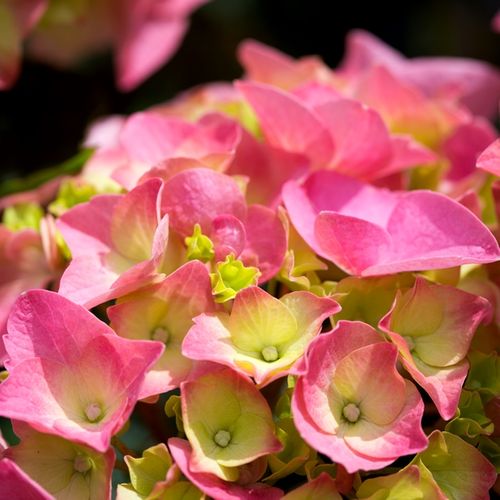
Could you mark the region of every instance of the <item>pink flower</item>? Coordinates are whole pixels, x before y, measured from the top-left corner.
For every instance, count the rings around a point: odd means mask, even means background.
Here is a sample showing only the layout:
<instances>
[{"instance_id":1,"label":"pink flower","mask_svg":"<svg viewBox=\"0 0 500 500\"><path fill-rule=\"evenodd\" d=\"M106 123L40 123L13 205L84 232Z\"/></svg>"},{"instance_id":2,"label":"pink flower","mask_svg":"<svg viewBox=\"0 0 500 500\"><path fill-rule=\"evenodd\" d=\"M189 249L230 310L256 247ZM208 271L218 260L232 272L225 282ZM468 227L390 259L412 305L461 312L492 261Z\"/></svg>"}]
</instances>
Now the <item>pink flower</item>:
<instances>
[{"instance_id":1,"label":"pink flower","mask_svg":"<svg viewBox=\"0 0 500 500\"><path fill-rule=\"evenodd\" d=\"M186 334L193 323L193 318L202 313L215 311L215 307L208 270L200 261L191 261L182 266L159 283L144 288L118 300L118 304L108 309L107 314L111 321L111 326L120 336L131 339L162 341L165 345L165 351L146 376L141 393L142 397L163 393L178 387L188 377L193 362L181 354L181 345Z\"/></svg>"},{"instance_id":2,"label":"pink flower","mask_svg":"<svg viewBox=\"0 0 500 500\"><path fill-rule=\"evenodd\" d=\"M190 329L182 345L182 352L191 359L211 361L224 364L243 374L253 377L258 386L263 386L275 379L287 375L291 368L303 354L308 344L320 332L323 321L341 309L336 302L328 298L319 298L308 292L295 292L285 295L279 300L257 287L247 287L236 296L231 313L205 314L194 318L195 325Z\"/></svg>"},{"instance_id":3,"label":"pink flower","mask_svg":"<svg viewBox=\"0 0 500 500\"><path fill-rule=\"evenodd\" d=\"M28 37L28 51L32 57L60 66L71 65L90 53L112 46L115 52L115 65L117 85L123 91L129 91L139 85L173 56L184 36L189 25L188 18L192 11L204 4L207 0L123 0L117 1L103 0L81 3L75 2L63 6L44 0L9 0L1 8L0 15L4 20L2 31L7 47L0 59L0 89L8 88L17 78L21 56L21 43ZM43 14L43 23L35 26Z\"/></svg>"},{"instance_id":4,"label":"pink flower","mask_svg":"<svg viewBox=\"0 0 500 500\"><path fill-rule=\"evenodd\" d=\"M416 387L410 382L401 377L396 368L397 348L383 341L373 328L363 323L341 321L331 333L322 334L312 341L302 365L297 371L298 377L292 400L293 417L298 430L306 442L335 462L343 465L349 473L359 470L371 470L383 468L401 456L421 451L428 444L420 423L424 407Z\"/></svg>"},{"instance_id":5,"label":"pink flower","mask_svg":"<svg viewBox=\"0 0 500 500\"><path fill-rule=\"evenodd\" d=\"M321 256L330 260L350 274L369 276L388 274L405 271L437 269L451 267L468 263L486 263L498 260L500 253L497 242L489 230L467 209L443 195L428 191L394 192L374 187L330 171L318 171L310 176L301 187L295 180L287 183L283 190L283 198L292 222L305 241Z\"/></svg>"},{"instance_id":6,"label":"pink flower","mask_svg":"<svg viewBox=\"0 0 500 500\"><path fill-rule=\"evenodd\" d=\"M328 473L322 472L318 477L309 481L303 485L291 491L284 496L282 500L297 500L312 499L316 498L320 499L341 500L342 498L337 489L335 482Z\"/></svg>"},{"instance_id":7,"label":"pink flower","mask_svg":"<svg viewBox=\"0 0 500 500\"><path fill-rule=\"evenodd\" d=\"M172 265L166 258L168 235L168 216L160 217L160 201L162 182L155 178L143 184L125 195L103 195L94 197L90 202L78 205L62 215L58 221L58 226L72 253L72 261L62 277L59 292L66 297L88 308L133 291L140 287L153 282L165 265Z\"/></svg>"},{"instance_id":8,"label":"pink flower","mask_svg":"<svg viewBox=\"0 0 500 500\"><path fill-rule=\"evenodd\" d=\"M46 287L52 281L57 283L62 271L61 257L55 241L55 232L54 221L52 217L48 216L40 221L40 233L33 229L24 229L17 231L13 231L0 224L0 365L6 355L3 346L2 336L5 332L7 318L12 306L21 292L32 289Z\"/></svg>"},{"instance_id":9,"label":"pink flower","mask_svg":"<svg viewBox=\"0 0 500 500\"><path fill-rule=\"evenodd\" d=\"M133 114L111 131L109 142L102 147L91 160L86 168L96 171L104 167L109 176L128 189L133 189L142 178L154 167L158 167L152 176L166 180L177 172L167 168L166 162L173 159L188 159L215 170L224 171L231 160L240 138L241 128L236 122L220 114L208 114L195 123L176 117L162 116L154 111Z\"/></svg>"},{"instance_id":10,"label":"pink flower","mask_svg":"<svg viewBox=\"0 0 500 500\"><path fill-rule=\"evenodd\" d=\"M22 496L23 500L52 500L55 498L46 491L11 460L7 458L0 458L0 498L11 499L20 498L18 493L22 492Z\"/></svg>"},{"instance_id":11,"label":"pink flower","mask_svg":"<svg viewBox=\"0 0 500 500\"><path fill-rule=\"evenodd\" d=\"M221 500L277 500L281 498L283 494L282 490L259 483L242 486L237 483L225 481L212 474L194 471L190 465L192 454L192 450L188 441L177 438L169 438L168 445L172 456L184 475L203 492L211 497Z\"/></svg>"},{"instance_id":12,"label":"pink flower","mask_svg":"<svg viewBox=\"0 0 500 500\"><path fill-rule=\"evenodd\" d=\"M328 95L326 99L309 106L293 95L267 85L248 82L239 82L238 88L257 114L260 125L269 144L295 154L303 154L309 158L313 168L330 168L354 177L373 180L419 164L432 162L435 158L432 153L405 136L391 136L378 113L353 100L340 98L336 95ZM312 94L316 93L316 88L312 88Z\"/></svg>"},{"instance_id":13,"label":"pink flower","mask_svg":"<svg viewBox=\"0 0 500 500\"><path fill-rule=\"evenodd\" d=\"M417 87L430 96L442 97L450 99L458 99L474 113L491 117L497 110L498 101L500 97L500 74L497 69L487 63L470 59L445 57L422 57L409 60L370 33L358 29L348 34L346 51L340 70L347 77L357 77L372 66L383 66L400 79Z\"/></svg>"},{"instance_id":14,"label":"pink flower","mask_svg":"<svg viewBox=\"0 0 500 500\"><path fill-rule=\"evenodd\" d=\"M254 40L246 40L238 46L238 59L246 71L247 80L268 84L286 90L291 90L313 81L323 81L334 84L336 80L332 71L326 67L319 57L312 56L302 58L296 61L291 57L273 48Z\"/></svg>"},{"instance_id":15,"label":"pink flower","mask_svg":"<svg viewBox=\"0 0 500 500\"><path fill-rule=\"evenodd\" d=\"M286 250L286 233L280 217L274 210L260 205L247 205L239 186L232 177L204 168L194 168L179 173L166 181L161 204L163 213L169 214L171 229L184 238L192 235L195 225L199 223L202 233L210 238L214 244L215 258L219 262L231 253L246 265L257 267L261 273L259 283L267 281L277 273L281 266Z\"/></svg>"},{"instance_id":16,"label":"pink flower","mask_svg":"<svg viewBox=\"0 0 500 500\"><path fill-rule=\"evenodd\" d=\"M482 297L476 296L450 286L432 284L421 278L417 278L414 287L410 290L398 294L391 310L380 322L380 328L387 333L392 342L398 347L403 365L414 379L431 397L443 419L448 420L454 416L457 408L463 383L468 372L469 364L466 357L473 336L479 324L491 315L491 307L488 301Z\"/></svg>"},{"instance_id":17,"label":"pink flower","mask_svg":"<svg viewBox=\"0 0 500 500\"><path fill-rule=\"evenodd\" d=\"M488 172L500 177L500 139L497 139L484 150L480 155L477 160L476 166L481 169Z\"/></svg>"},{"instance_id":18,"label":"pink flower","mask_svg":"<svg viewBox=\"0 0 500 500\"><path fill-rule=\"evenodd\" d=\"M111 499L111 477L115 461L115 453L111 448L104 454L54 435L39 433L29 426L20 422L14 422L14 429L17 436L21 439L20 443L5 450L4 455L5 460L11 460L49 493L53 494L58 498L68 497L73 498L96 498L107 500ZM18 498L16 496L5 498Z\"/></svg>"},{"instance_id":19,"label":"pink flower","mask_svg":"<svg viewBox=\"0 0 500 500\"><path fill-rule=\"evenodd\" d=\"M18 300L9 319L8 332L4 341L8 356L6 364L10 376L0 385L0 413L4 416L28 423L39 431L57 435L103 452L107 450L112 436L119 431L129 416L139 396L146 372L161 355L163 347L160 343L128 340L119 337L107 326L83 308L52 292L39 290L24 293Z\"/></svg>"},{"instance_id":20,"label":"pink flower","mask_svg":"<svg viewBox=\"0 0 500 500\"><path fill-rule=\"evenodd\" d=\"M271 410L266 400L251 381L231 369L215 364L200 375L181 384L181 393L182 415L184 430L193 450L189 463L190 469L195 472L212 474L226 481L236 481L241 480L239 467L249 464L260 457L281 451L283 446L277 438Z\"/></svg>"}]
</instances>

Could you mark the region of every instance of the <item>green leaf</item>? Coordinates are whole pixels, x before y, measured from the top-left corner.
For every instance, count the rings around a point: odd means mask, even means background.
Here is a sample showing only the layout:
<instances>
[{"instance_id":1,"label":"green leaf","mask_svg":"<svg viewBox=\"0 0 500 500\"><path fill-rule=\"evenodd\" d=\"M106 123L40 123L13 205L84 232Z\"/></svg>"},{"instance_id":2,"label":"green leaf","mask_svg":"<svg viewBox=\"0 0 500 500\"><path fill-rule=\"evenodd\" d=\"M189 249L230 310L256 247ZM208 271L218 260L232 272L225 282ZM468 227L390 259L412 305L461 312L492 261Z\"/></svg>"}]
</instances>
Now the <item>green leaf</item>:
<instances>
[{"instance_id":1,"label":"green leaf","mask_svg":"<svg viewBox=\"0 0 500 500\"><path fill-rule=\"evenodd\" d=\"M0 196L3 196L15 193L34 189L48 181L62 175L72 175L78 173L93 153L93 149L84 149L71 158L56 166L37 171L30 175L22 178L9 179L0 184Z\"/></svg>"}]
</instances>

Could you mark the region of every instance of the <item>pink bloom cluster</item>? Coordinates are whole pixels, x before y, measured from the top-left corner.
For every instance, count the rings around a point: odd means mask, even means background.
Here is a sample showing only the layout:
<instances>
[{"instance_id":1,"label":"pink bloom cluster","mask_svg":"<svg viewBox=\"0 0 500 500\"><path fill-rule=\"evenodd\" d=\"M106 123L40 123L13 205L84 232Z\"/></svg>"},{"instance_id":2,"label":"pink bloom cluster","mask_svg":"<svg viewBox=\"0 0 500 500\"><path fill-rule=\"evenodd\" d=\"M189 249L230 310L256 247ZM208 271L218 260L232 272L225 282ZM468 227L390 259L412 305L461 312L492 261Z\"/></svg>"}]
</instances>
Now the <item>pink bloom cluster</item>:
<instances>
[{"instance_id":1,"label":"pink bloom cluster","mask_svg":"<svg viewBox=\"0 0 500 500\"><path fill-rule=\"evenodd\" d=\"M29 55L37 59L57 66L66 67L91 53L110 47L114 49L116 81L121 91L130 91L141 83L172 57L180 44L188 27L188 18L191 12L209 0L68 0L62 1L40 0L4 0L0 6L2 38L2 49L0 53L0 90L8 89L13 85L20 71L22 44L27 39Z\"/></svg>"},{"instance_id":2,"label":"pink bloom cluster","mask_svg":"<svg viewBox=\"0 0 500 500\"><path fill-rule=\"evenodd\" d=\"M93 125L85 143L95 151L78 176L61 180L57 194L43 189L4 201L4 222L0 229L0 363L0 415L11 420L19 444L0 443L0 498L111 498L112 468L128 470L130 481L117 486L118 499L190 498L239 499L373 498L484 499L495 482L500 444L498 401L500 300L498 262L500 258L500 140L488 118L495 115L500 95L500 72L482 62L457 59L406 59L366 32L353 32L348 36L346 58L336 70L313 57L296 60L254 41L243 42L238 54L246 74L240 82L202 86L158 107L126 117L112 117ZM169 428L157 445L129 451L124 443L134 407L144 426L169 420ZM174 8L181 18L201 2L157 2L158 16ZM140 51L125 35L123 53L139 55ZM138 77L124 71L122 84L128 88Z\"/></svg>"}]
</instances>

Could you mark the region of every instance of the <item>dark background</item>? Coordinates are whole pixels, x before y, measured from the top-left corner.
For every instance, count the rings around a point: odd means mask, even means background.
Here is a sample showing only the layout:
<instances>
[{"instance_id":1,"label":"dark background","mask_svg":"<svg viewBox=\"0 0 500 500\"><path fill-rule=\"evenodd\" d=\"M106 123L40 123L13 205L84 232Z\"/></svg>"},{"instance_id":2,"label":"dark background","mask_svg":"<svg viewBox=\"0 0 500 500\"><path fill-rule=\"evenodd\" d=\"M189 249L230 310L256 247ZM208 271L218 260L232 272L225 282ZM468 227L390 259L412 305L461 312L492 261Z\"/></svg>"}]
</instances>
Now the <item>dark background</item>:
<instances>
[{"instance_id":1,"label":"dark background","mask_svg":"<svg viewBox=\"0 0 500 500\"><path fill-rule=\"evenodd\" d=\"M71 71L61 71L25 60L20 80L11 91L0 93L0 180L23 175L35 170L55 165L76 153L88 122L100 116L116 113L129 113L171 98L177 93L197 84L217 80L231 80L239 77L242 71L236 60L235 49L241 40L251 37L274 46L296 57L311 54L318 54L331 66L336 66L343 55L345 34L352 28L362 28L370 31L408 56L445 55L479 58L500 65L500 35L491 32L491 20L499 4L497 0L440 0L400 1L396 3L322 0L213 0L192 16L191 28L180 49L172 60L138 89L128 94L121 94L114 87L111 54L103 54L82 62Z\"/></svg>"}]
</instances>

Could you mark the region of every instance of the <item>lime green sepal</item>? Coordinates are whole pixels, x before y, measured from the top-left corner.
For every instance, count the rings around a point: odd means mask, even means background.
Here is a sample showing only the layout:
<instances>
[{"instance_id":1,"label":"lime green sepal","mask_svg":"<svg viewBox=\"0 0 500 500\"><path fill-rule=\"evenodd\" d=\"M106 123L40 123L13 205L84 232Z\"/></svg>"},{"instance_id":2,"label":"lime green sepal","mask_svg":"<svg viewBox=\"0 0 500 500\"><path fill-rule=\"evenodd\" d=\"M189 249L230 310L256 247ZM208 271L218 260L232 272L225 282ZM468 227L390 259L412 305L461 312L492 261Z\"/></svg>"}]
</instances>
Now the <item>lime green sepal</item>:
<instances>
[{"instance_id":1,"label":"lime green sepal","mask_svg":"<svg viewBox=\"0 0 500 500\"><path fill-rule=\"evenodd\" d=\"M179 432L184 436L184 429L182 415L181 401L181 397L177 395L173 394L168 399L165 404L164 409L165 413L167 417L171 418L175 417L176 426Z\"/></svg>"},{"instance_id":2,"label":"lime green sepal","mask_svg":"<svg viewBox=\"0 0 500 500\"><path fill-rule=\"evenodd\" d=\"M160 488L158 492L153 491L149 496L142 495L135 491L131 483L127 483L119 484L117 491L119 500L199 500L206 499L205 495L192 484L186 481L178 481L171 485Z\"/></svg>"},{"instance_id":3,"label":"lime green sepal","mask_svg":"<svg viewBox=\"0 0 500 500\"><path fill-rule=\"evenodd\" d=\"M144 450L142 458L134 458L130 456L125 456L125 461L128 467L132 485L137 492L146 496L150 494L156 483L165 480L168 471L172 464L172 460L165 444L161 443Z\"/></svg>"},{"instance_id":4,"label":"lime green sepal","mask_svg":"<svg viewBox=\"0 0 500 500\"><path fill-rule=\"evenodd\" d=\"M78 179L67 179L61 183L56 199L48 205L48 209L54 216L59 216L71 208L81 203L89 201L93 196L97 194L97 189L92 185Z\"/></svg>"},{"instance_id":5,"label":"lime green sepal","mask_svg":"<svg viewBox=\"0 0 500 500\"><path fill-rule=\"evenodd\" d=\"M483 398L487 398L500 395L500 359L497 353L493 352L489 354L485 354L478 351L470 351L468 356L471 366L469 373L464 385L465 388L471 390L477 390Z\"/></svg>"},{"instance_id":6,"label":"lime green sepal","mask_svg":"<svg viewBox=\"0 0 500 500\"><path fill-rule=\"evenodd\" d=\"M41 219L43 218L44 212L41 206L36 203L22 203L7 207L4 211L2 221L5 226L12 231L19 231L25 229L32 229L38 231L40 226Z\"/></svg>"},{"instance_id":7,"label":"lime green sepal","mask_svg":"<svg viewBox=\"0 0 500 500\"><path fill-rule=\"evenodd\" d=\"M208 262L212 260L215 255L214 246L211 240L206 235L202 234L201 227L199 224L195 224L192 236L184 238L187 249L187 260L199 260L203 262Z\"/></svg>"},{"instance_id":8,"label":"lime green sepal","mask_svg":"<svg viewBox=\"0 0 500 500\"><path fill-rule=\"evenodd\" d=\"M343 279L337 284L333 298L338 301L343 308L335 317L335 321L345 320L349 320L353 321L358 320L367 323L376 328L380 320L390 309L396 295L397 290L402 289L407 289L413 285L414 280L413 275L406 273L390 276L361 278L355 277L348 277Z\"/></svg>"},{"instance_id":9,"label":"lime green sepal","mask_svg":"<svg viewBox=\"0 0 500 500\"><path fill-rule=\"evenodd\" d=\"M458 410L458 416L451 421L446 425L445 430L453 434L458 435L472 444L476 444L477 440L480 435L491 435L494 429L494 423L485 415L483 403L478 392L474 392L463 390L461 394Z\"/></svg>"},{"instance_id":10,"label":"lime green sepal","mask_svg":"<svg viewBox=\"0 0 500 500\"><path fill-rule=\"evenodd\" d=\"M394 474L368 479L363 482L357 491L357 498L367 500L441 500L440 491L431 474L421 462L419 466L415 465L411 465Z\"/></svg>"},{"instance_id":11,"label":"lime green sepal","mask_svg":"<svg viewBox=\"0 0 500 500\"><path fill-rule=\"evenodd\" d=\"M268 459L268 463L272 473L263 480L267 483L272 485L278 480L287 476L293 473L305 475L304 464L316 457L316 452L307 445L298 432L294 425L292 418L284 418L277 422L277 435L284 447L282 451L278 453L269 455Z\"/></svg>"},{"instance_id":12,"label":"lime green sepal","mask_svg":"<svg viewBox=\"0 0 500 500\"><path fill-rule=\"evenodd\" d=\"M247 267L239 260L235 259L234 255L229 254L223 262L216 263L216 272L210 274L213 291L214 300L219 303L225 302L234 298L239 291L252 285L256 285L261 272L255 267Z\"/></svg>"}]
</instances>

